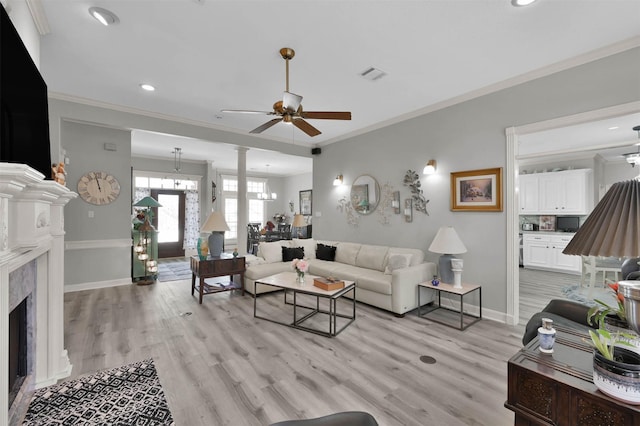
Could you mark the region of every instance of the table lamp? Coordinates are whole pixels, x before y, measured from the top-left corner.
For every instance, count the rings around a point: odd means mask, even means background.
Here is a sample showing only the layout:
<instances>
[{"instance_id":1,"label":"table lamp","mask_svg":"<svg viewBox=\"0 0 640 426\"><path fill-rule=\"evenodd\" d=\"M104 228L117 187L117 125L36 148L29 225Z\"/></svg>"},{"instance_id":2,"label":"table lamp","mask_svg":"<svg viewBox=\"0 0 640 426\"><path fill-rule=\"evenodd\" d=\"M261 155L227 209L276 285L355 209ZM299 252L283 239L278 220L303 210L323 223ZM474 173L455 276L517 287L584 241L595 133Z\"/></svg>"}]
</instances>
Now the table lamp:
<instances>
[{"instance_id":1,"label":"table lamp","mask_svg":"<svg viewBox=\"0 0 640 426\"><path fill-rule=\"evenodd\" d=\"M304 216L301 214L296 214L294 217L292 225L293 228L299 228L306 227L307 225ZM295 234L300 238L299 234L299 230L298 233Z\"/></svg>"},{"instance_id":2,"label":"table lamp","mask_svg":"<svg viewBox=\"0 0 640 426\"><path fill-rule=\"evenodd\" d=\"M201 232L212 232L208 239L210 256L214 257L220 257L224 247L224 232L230 230L226 222L223 213L218 211L211 212L201 229Z\"/></svg>"},{"instance_id":3,"label":"table lamp","mask_svg":"<svg viewBox=\"0 0 640 426\"><path fill-rule=\"evenodd\" d=\"M150 221L152 218L151 213L151 209L155 207L162 207L162 205L156 200L150 196L146 196L134 204L132 205L135 207L147 207L145 217L148 217Z\"/></svg>"},{"instance_id":4,"label":"table lamp","mask_svg":"<svg viewBox=\"0 0 640 426\"><path fill-rule=\"evenodd\" d=\"M452 270L452 259L456 259L453 254L465 253L467 250L455 230L452 226L442 226L438 231L428 250L432 252L442 254L439 259L438 268L441 282L452 284L454 283L454 274Z\"/></svg>"},{"instance_id":5,"label":"table lamp","mask_svg":"<svg viewBox=\"0 0 640 426\"><path fill-rule=\"evenodd\" d=\"M640 181L636 179L615 183L596 206L563 251L564 254L571 255L617 257L624 257L629 258L625 262L637 262L640 255ZM633 330L640 333L640 281L632 281L623 276L623 281L619 282L619 291L624 297L624 304L627 321Z\"/></svg>"}]
</instances>

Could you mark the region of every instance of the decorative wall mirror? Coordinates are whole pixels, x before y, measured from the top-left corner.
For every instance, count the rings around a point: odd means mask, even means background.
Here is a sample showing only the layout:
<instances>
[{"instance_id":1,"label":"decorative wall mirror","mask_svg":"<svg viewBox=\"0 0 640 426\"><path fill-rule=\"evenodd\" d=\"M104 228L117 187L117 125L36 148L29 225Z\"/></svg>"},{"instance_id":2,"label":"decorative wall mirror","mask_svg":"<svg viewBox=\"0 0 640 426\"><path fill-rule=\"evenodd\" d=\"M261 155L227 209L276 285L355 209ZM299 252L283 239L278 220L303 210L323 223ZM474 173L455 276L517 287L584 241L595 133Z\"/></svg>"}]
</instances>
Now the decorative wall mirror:
<instances>
[{"instance_id":1,"label":"decorative wall mirror","mask_svg":"<svg viewBox=\"0 0 640 426\"><path fill-rule=\"evenodd\" d=\"M356 178L351 187L350 199L353 209L360 214L367 215L373 212L379 203L380 195L380 189L376 179L369 175L362 175Z\"/></svg>"}]
</instances>

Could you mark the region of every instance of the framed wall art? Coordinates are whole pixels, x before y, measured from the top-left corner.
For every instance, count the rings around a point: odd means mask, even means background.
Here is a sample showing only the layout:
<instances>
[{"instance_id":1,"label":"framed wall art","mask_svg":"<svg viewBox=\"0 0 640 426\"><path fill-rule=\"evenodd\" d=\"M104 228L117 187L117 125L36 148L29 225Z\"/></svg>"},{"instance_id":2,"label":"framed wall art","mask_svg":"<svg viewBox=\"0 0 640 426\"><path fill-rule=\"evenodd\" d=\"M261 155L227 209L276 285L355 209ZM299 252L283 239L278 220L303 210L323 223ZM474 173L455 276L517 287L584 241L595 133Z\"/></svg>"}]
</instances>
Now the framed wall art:
<instances>
[{"instance_id":1,"label":"framed wall art","mask_svg":"<svg viewBox=\"0 0 640 426\"><path fill-rule=\"evenodd\" d=\"M312 190L307 190L299 191L299 198L300 214L307 216L312 216Z\"/></svg>"},{"instance_id":2,"label":"framed wall art","mask_svg":"<svg viewBox=\"0 0 640 426\"><path fill-rule=\"evenodd\" d=\"M502 168L491 168L451 173L451 211L476 211L495 212L503 210L502 189Z\"/></svg>"}]
</instances>

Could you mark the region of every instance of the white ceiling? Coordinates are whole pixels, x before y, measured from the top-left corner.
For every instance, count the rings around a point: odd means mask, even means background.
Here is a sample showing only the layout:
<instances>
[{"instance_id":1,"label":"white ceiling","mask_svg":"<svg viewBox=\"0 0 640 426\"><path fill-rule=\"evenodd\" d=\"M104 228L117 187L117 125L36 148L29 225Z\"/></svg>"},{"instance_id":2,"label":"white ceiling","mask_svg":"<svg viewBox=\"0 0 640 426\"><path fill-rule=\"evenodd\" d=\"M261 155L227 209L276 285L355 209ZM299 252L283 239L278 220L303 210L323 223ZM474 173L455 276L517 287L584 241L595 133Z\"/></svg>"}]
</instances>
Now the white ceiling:
<instances>
[{"instance_id":1,"label":"white ceiling","mask_svg":"<svg viewBox=\"0 0 640 426\"><path fill-rule=\"evenodd\" d=\"M585 53L631 39L637 45L640 35L640 0L539 0L530 7L512 7L510 0L447 0L341 1L297 0L293 1L197 0L41 0L51 31L41 39L41 71L53 96L77 97L203 123L210 126L246 133L273 117L257 115L220 113L222 109L270 110L273 103L281 98L285 83L285 64L278 52L283 46L295 49L296 55L290 64L290 91L304 96L304 110L351 110L352 121L310 120L323 134L312 138L281 122L260 136L288 143L314 145L330 143L411 116L448 100ZM153 142L139 133L140 139L134 142L134 153L171 158L174 145L182 147L185 159L210 159L212 145L163 137ZM104 27L87 13L90 6L105 7L119 16L120 24ZM389 75L374 82L363 79L358 74L373 65ZM265 153L248 160L249 168L261 168L266 164ZM158 87L154 93L143 92L138 85L144 81ZM214 159L220 167L227 152Z\"/></svg>"}]
</instances>

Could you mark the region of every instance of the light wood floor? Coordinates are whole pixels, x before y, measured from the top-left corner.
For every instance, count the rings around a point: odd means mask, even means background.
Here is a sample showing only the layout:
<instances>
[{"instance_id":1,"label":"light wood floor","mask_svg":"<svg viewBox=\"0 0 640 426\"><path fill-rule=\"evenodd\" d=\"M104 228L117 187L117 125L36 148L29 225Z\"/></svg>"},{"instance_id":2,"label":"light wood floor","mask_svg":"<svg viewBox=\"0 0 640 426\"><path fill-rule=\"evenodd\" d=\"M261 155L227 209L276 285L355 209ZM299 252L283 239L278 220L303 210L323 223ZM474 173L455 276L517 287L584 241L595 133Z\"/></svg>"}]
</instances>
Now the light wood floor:
<instances>
[{"instance_id":1,"label":"light wood floor","mask_svg":"<svg viewBox=\"0 0 640 426\"><path fill-rule=\"evenodd\" d=\"M71 378L147 358L153 357L170 407L177 425L265 425L285 419L310 418L346 410L363 410L371 413L381 425L507 425L513 423L513 413L503 407L507 389L507 360L519 350L522 329L484 320L462 332L409 314L402 318L359 303L357 320L336 338L328 338L253 318L253 298L229 293L205 296L202 306L190 293L189 280L160 283L150 286L124 286L65 294L65 344L74 367ZM270 310L281 303L281 295L264 295L257 301ZM435 357L435 365L419 361L422 354Z\"/></svg>"}]
</instances>

